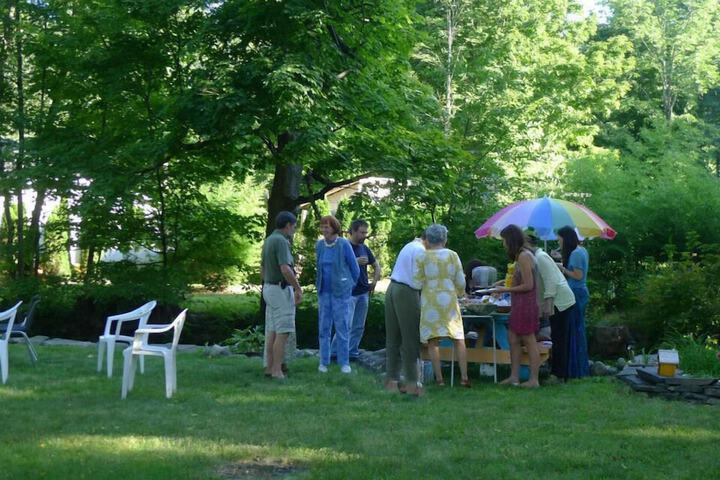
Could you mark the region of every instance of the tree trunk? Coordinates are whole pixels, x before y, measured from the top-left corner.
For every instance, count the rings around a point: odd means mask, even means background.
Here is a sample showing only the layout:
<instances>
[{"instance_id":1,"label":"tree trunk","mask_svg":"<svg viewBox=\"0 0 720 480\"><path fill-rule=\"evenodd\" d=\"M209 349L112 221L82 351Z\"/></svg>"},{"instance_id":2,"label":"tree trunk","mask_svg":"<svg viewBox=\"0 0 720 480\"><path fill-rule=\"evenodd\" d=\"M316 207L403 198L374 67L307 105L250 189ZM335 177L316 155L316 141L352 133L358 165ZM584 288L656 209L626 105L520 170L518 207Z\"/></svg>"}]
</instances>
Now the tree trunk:
<instances>
[{"instance_id":1,"label":"tree trunk","mask_svg":"<svg viewBox=\"0 0 720 480\"><path fill-rule=\"evenodd\" d=\"M166 229L166 220L165 218L166 214L165 195L161 170L162 167L158 167L156 171L156 177L160 203L160 206L158 214L160 239L161 243L163 268L166 269L168 263L167 259L168 255L168 241Z\"/></svg>"},{"instance_id":2,"label":"tree trunk","mask_svg":"<svg viewBox=\"0 0 720 480\"><path fill-rule=\"evenodd\" d=\"M11 193L7 190L4 195L4 219L3 221L4 231L7 236L5 241L6 249L6 254L2 264L7 268L7 272L13 279L15 275L15 267L13 251L14 233L14 225L10 207L12 200Z\"/></svg>"},{"instance_id":3,"label":"tree trunk","mask_svg":"<svg viewBox=\"0 0 720 480\"><path fill-rule=\"evenodd\" d=\"M289 211L294 213L298 206L298 199L300 195L300 186L302 174L302 165L296 164L284 165L276 162L274 178L268 202L268 217L266 227L266 235L269 235L275 228L275 219L281 211Z\"/></svg>"},{"instance_id":4,"label":"tree trunk","mask_svg":"<svg viewBox=\"0 0 720 480\"><path fill-rule=\"evenodd\" d=\"M72 259L72 223L68 214L67 232L68 238L67 236L66 248L68 260L68 265L71 278L73 273L74 269Z\"/></svg>"},{"instance_id":5,"label":"tree trunk","mask_svg":"<svg viewBox=\"0 0 720 480\"><path fill-rule=\"evenodd\" d=\"M96 247L93 241L89 246L86 266L85 273L85 279L84 279L86 283L90 282L94 271L95 259L95 253Z\"/></svg>"},{"instance_id":6,"label":"tree trunk","mask_svg":"<svg viewBox=\"0 0 720 480\"><path fill-rule=\"evenodd\" d=\"M4 219L3 223L7 234L6 241L6 246L11 247L14 240L14 225L12 217L11 209L12 197L10 192L6 191L4 194Z\"/></svg>"},{"instance_id":7,"label":"tree trunk","mask_svg":"<svg viewBox=\"0 0 720 480\"><path fill-rule=\"evenodd\" d=\"M454 115L454 106L453 83L454 69L453 48L456 31L458 7L455 0L449 2L446 6L447 36L447 51L445 89L444 133L446 138L450 136L452 124L452 119Z\"/></svg>"},{"instance_id":8,"label":"tree trunk","mask_svg":"<svg viewBox=\"0 0 720 480\"><path fill-rule=\"evenodd\" d=\"M671 122L673 118L673 111L676 100L676 95L674 92L674 60L670 52L666 52L665 57L662 61L662 83L663 88L662 93L663 113L667 122Z\"/></svg>"},{"instance_id":9,"label":"tree trunk","mask_svg":"<svg viewBox=\"0 0 720 480\"><path fill-rule=\"evenodd\" d=\"M15 168L17 173L22 176L23 163L25 151L25 120L24 97L23 70L23 57L22 30L20 27L21 18L20 9L16 1L14 2L15 12L16 60L17 112L18 150ZM24 224L24 212L22 196L23 183L21 179L17 188L17 274L18 278L24 277L25 269L24 240L23 236Z\"/></svg>"},{"instance_id":10,"label":"tree trunk","mask_svg":"<svg viewBox=\"0 0 720 480\"><path fill-rule=\"evenodd\" d=\"M38 189L34 208L32 213L29 233L32 240L31 244L33 249L33 275L37 277L40 263L40 218L46 194L46 189L42 187Z\"/></svg>"},{"instance_id":11,"label":"tree trunk","mask_svg":"<svg viewBox=\"0 0 720 480\"><path fill-rule=\"evenodd\" d=\"M266 226L266 237L275 229L275 217L282 211L289 211L295 213L299 203L300 191L300 185L302 178L302 165L283 161L283 150L294 138L293 133L285 131L277 136L277 143L273 144L271 138L263 137L262 139L274 157L275 170L268 203L268 216Z\"/></svg>"}]
</instances>

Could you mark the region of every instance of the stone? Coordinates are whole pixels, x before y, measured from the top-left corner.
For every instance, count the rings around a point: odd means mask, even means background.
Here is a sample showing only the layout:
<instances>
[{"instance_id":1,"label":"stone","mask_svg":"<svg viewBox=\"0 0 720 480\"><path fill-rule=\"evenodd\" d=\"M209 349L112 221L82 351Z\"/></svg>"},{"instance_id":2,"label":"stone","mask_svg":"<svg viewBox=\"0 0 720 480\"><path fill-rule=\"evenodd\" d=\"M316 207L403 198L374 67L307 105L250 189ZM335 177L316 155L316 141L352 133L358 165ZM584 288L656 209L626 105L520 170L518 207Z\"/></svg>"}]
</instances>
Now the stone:
<instances>
[{"instance_id":1,"label":"stone","mask_svg":"<svg viewBox=\"0 0 720 480\"><path fill-rule=\"evenodd\" d=\"M635 365L657 365L658 361L658 358L656 354L642 355L635 355L632 362Z\"/></svg>"},{"instance_id":2,"label":"stone","mask_svg":"<svg viewBox=\"0 0 720 480\"><path fill-rule=\"evenodd\" d=\"M701 395L693 393L683 393L682 396L683 399L691 401L704 402L706 401L708 397Z\"/></svg>"},{"instance_id":3,"label":"stone","mask_svg":"<svg viewBox=\"0 0 720 480\"><path fill-rule=\"evenodd\" d=\"M648 383L657 384L665 383L666 377L659 376L657 372L657 367L643 367L637 369L637 372L640 377Z\"/></svg>"},{"instance_id":4,"label":"stone","mask_svg":"<svg viewBox=\"0 0 720 480\"><path fill-rule=\"evenodd\" d=\"M66 339L56 338L51 339L47 340L42 344L45 346L72 346L93 348L97 347L97 343L86 341L81 341Z\"/></svg>"},{"instance_id":5,"label":"stone","mask_svg":"<svg viewBox=\"0 0 720 480\"><path fill-rule=\"evenodd\" d=\"M374 372L379 373L385 371L386 361L386 354L385 349L383 349L373 352L365 351L360 354L358 358L358 364Z\"/></svg>"},{"instance_id":6,"label":"stone","mask_svg":"<svg viewBox=\"0 0 720 480\"><path fill-rule=\"evenodd\" d=\"M28 338L30 343L35 346L40 345L47 341L50 337L39 335ZM9 343L14 344L25 343L25 338L21 336L14 336L9 339Z\"/></svg>"},{"instance_id":7,"label":"stone","mask_svg":"<svg viewBox=\"0 0 720 480\"><path fill-rule=\"evenodd\" d=\"M636 391L650 393L662 393L667 391L663 386L659 385L641 384L634 384L630 386ZM691 393L686 395L692 395Z\"/></svg>"},{"instance_id":8,"label":"stone","mask_svg":"<svg viewBox=\"0 0 720 480\"><path fill-rule=\"evenodd\" d=\"M716 380L712 378L698 378L688 377L676 376L674 377L668 377L666 381L669 385L686 386L684 385L703 386L708 386L714 383Z\"/></svg>"},{"instance_id":9,"label":"stone","mask_svg":"<svg viewBox=\"0 0 720 480\"><path fill-rule=\"evenodd\" d=\"M637 367L634 367L626 365L617 375L618 377L622 377L630 375L634 375L633 376L637 375Z\"/></svg>"},{"instance_id":10,"label":"stone","mask_svg":"<svg viewBox=\"0 0 720 480\"><path fill-rule=\"evenodd\" d=\"M189 352L187 353L195 352L199 349L202 348L196 345L184 344L178 344L177 348L178 352Z\"/></svg>"},{"instance_id":11,"label":"stone","mask_svg":"<svg viewBox=\"0 0 720 480\"><path fill-rule=\"evenodd\" d=\"M642 380L639 376L635 375L627 375L619 377L618 376L619 379L625 383L626 383L631 386L636 385L648 385L647 383Z\"/></svg>"},{"instance_id":12,"label":"stone","mask_svg":"<svg viewBox=\"0 0 720 480\"><path fill-rule=\"evenodd\" d=\"M624 369L627 363L626 359L623 357L619 357L617 360L616 364L617 368L621 370Z\"/></svg>"},{"instance_id":13,"label":"stone","mask_svg":"<svg viewBox=\"0 0 720 480\"><path fill-rule=\"evenodd\" d=\"M300 358L313 357L318 356L318 350L312 349L300 349L296 351L296 358Z\"/></svg>"},{"instance_id":14,"label":"stone","mask_svg":"<svg viewBox=\"0 0 720 480\"><path fill-rule=\"evenodd\" d=\"M632 342L630 332L627 326L596 326L589 329L588 334L588 350L590 355L605 358L611 358L623 355L627 352L629 346Z\"/></svg>"},{"instance_id":15,"label":"stone","mask_svg":"<svg viewBox=\"0 0 720 480\"><path fill-rule=\"evenodd\" d=\"M211 358L225 356L229 356L231 353L229 347L225 346L215 345L205 347L204 351L205 355Z\"/></svg>"},{"instance_id":16,"label":"stone","mask_svg":"<svg viewBox=\"0 0 720 480\"><path fill-rule=\"evenodd\" d=\"M718 398L720 398L720 386L710 386L712 387L707 387L705 388L703 393L708 396Z\"/></svg>"},{"instance_id":17,"label":"stone","mask_svg":"<svg viewBox=\"0 0 720 480\"><path fill-rule=\"evenodd\" d=\"M713 405L720 405L720 398L712 397L707 397L705 401L706 404Z\"/></svg>"},{"instance_id":18,"label":"stone","mask_svg":"<svg viewBox=\"0 0 720 480\"><path fill-rule=\"evenodd\" d=\"M590 368L591 376L606 376L611 374L608 366L604 364L604 363L600 361L595 361Z\"/></svg>"}]
</instances>

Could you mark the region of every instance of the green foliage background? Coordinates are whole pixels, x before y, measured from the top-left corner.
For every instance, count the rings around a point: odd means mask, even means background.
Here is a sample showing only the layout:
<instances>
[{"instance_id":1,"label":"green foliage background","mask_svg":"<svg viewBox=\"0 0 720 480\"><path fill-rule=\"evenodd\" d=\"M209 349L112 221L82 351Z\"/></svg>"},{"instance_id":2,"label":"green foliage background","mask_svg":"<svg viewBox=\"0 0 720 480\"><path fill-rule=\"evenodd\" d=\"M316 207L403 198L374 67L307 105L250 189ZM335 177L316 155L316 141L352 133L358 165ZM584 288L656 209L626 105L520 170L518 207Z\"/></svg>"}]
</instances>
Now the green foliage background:
<instances>
[{"instance_id":1,"label":"green foliage background","mask_svg":"<svg viewBox=\"0 0 720 480\"><path fill-rule=\"evenodd\" d=\"M654 347L674 328L685 334L719 336L715 250L720 241L720 148L720 5L714 0L606 0L607 18L583 17L579 3L571 0L293 0L281 1L121 0L20 2L0 0L3 40L0 44L0 262L2 306L43 293L39 326L47 333L93 337L103 316L156 297L171 316L194 290L221 291L232 285L258 285L259 246L278 209L296 209L303 220L294 247L303 285L313 284L317 214L329 213L323 194L368 177L391 178L385 198L373 187L342 202L336 214L345 227L357 216L371 221L370 243L388 276L398 250L432 221L449 226L449 244L465 262L475 258L503 270L506 262L499 241L475 239L473 231L497 210L516 200L546 195L586 203L620 233L614 241L590 240L590 323L629 323L640 341ZM259 321L258 314L222 311L188 323L192 341L216 341ZM103 262L106 251L147 252L148 262ZM311 300L298 317L311 328ZM43 202L58 204L48 218L40 218ZM23 188L36 196L17 201Z\"/></svg>"}]
</instances>

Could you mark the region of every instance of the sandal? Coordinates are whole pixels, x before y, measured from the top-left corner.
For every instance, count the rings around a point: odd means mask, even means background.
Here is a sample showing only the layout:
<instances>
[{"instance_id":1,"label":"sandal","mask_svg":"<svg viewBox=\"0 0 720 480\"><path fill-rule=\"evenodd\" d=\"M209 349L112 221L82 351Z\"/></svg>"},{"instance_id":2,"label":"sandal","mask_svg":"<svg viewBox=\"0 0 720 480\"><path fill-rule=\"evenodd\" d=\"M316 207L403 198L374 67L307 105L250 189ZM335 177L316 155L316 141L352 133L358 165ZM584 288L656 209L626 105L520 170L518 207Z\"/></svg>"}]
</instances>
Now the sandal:
<instances>
[{"instance_id":1,"label":"sandal","mask_svg":"<svg viewBox=\"0 0 720 480\"><path fill-rule=\"evenodd\" d=\"M467 380L461 380L461 387L468 388L472 388L472 387L471 383L469 379L465 379Z\"/></svg>"}]
</instances>

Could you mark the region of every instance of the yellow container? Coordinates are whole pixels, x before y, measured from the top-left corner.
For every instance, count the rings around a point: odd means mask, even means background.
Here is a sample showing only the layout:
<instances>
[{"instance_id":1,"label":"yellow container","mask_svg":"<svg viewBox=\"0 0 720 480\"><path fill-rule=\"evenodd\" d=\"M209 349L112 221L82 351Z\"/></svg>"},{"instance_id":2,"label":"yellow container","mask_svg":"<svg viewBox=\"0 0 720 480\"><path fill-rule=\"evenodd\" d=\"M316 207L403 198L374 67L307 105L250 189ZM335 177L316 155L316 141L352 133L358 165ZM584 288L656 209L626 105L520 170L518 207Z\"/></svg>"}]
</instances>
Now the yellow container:
<instances>
[{"instance_id":1,"label":"yellow container","mask_svg":"<svg viewBox=\"0 0 720 480\"><path fill-rule=\"evenodd\" d=\"M669 377L673 377L675 374L677 367L676 365L670 364L664 363L666 364L660 363L658 367L658 374L661 376Z\"/></svg>"},{"instance_id":2,"label":"yellow container","mask_svg":"<svg viewBox=\"0 0 720 480\"><path fill-rule=\"evenodd\" d=\"M666 350L660 349L658 352L658 375L667 377L671 377L675 375L679 362L679 354L676 349Z\"/></svg>"}]
</instances>

